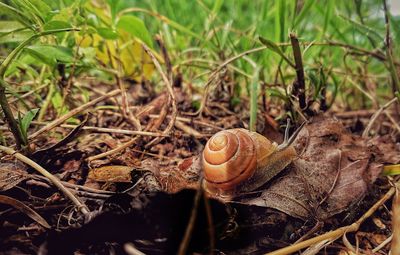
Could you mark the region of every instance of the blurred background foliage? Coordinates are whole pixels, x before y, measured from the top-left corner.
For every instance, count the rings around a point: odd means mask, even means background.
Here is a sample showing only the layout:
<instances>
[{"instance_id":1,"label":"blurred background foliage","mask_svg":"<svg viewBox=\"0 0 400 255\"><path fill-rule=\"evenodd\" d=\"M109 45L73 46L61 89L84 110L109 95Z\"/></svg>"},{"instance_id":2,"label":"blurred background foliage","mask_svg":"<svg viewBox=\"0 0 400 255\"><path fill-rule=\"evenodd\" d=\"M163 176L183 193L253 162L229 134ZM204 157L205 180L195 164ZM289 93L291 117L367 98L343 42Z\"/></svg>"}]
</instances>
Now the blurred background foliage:
<instances>
[{"instance_id":1,"label":"blurred background foliage","mask_svg":"<svg viewBox=\"0 0 400 255\"><path fill-rule=\"evenodd\" d=\"M71 86L67 77L91 76L103 81L111 81L117 77L129 78L137 81L150 80L159 85L160 77L155 74L153 65L139 43L147 43L161 62L160 50L154 39L157 34L161 38L172 60L174 73L181 73L190 88L194 106L198 105L199 99L210 72L227 59L244 51L262 46L259 40L259 35L276 44L289 59L293 59L289 36L289 32L295 32L300 40L306 76L306 86L309 96L316 100L326 96L328 101L348 110L376 106L393 96L393 79L385 43L386 32L382 0L364 0L342 1L320 0L267 1L261 0L247 1L201 0L191 1L169 0L94 0L90 1L56 0L3 0L0 4L0 54L3 59L20 43L36 33L53 29L76 28L80 31L59 33L44 37L25 47L17 59L8 66L5 75L10 84L8 92L15 95L47 86L47 99L41 98L39 118L43 118L49 103L61 114L69 109L64 103L65 97L60 86L54 86L62 80L65 87ZM295 79L295 70L272 50L266 49L238 59L228 68L234 84L231 101L236 104L249 95L251 82L266 84L259 93L266 93L272 102L288 101L290 97L290 87ZM391 39L391 48L397 70L400 38L400 17L389 14ZM86 93L85 88L74 88L72 92ZM255 69L259 72L254 80Z\"/></svg>"}]
</instances>

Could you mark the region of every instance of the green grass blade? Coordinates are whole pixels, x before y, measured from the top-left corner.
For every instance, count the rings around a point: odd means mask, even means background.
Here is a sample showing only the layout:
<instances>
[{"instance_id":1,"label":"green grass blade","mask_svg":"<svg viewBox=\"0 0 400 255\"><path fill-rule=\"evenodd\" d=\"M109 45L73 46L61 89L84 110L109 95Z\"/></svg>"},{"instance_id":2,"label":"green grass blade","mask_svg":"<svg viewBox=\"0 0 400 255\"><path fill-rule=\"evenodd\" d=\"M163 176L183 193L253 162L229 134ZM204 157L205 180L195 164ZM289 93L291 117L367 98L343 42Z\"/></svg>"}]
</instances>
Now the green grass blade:
<instances>
[{"instance_id":1,"label":"green grass blade","mask_svg":"<svg viewBox=\"0 0 400 255\"><path fill-rule=\"evenodd\" d=\"M255 132L256 130L257 119L258 101L258 92L259 76L260 68L256 67L251 81L250 88L250 117L249 130Z\"/></svg>"},{"instance_id":2,"label":"green grass blade","mask_svg":"<svg viewBox=\"0 0 400 255\"><path fill-rule=\"evenodd\" d=\"M307 20L305 18L308 16L305 16L310 14L310 10L313 5L315 1L316 0L305 0L305 2L303 6L298 14L293 15L295 18L294 25L293 23L292 30L294 30L297 26L297 25L303 21L303 20Z\"/></svg>"}]
</instances>

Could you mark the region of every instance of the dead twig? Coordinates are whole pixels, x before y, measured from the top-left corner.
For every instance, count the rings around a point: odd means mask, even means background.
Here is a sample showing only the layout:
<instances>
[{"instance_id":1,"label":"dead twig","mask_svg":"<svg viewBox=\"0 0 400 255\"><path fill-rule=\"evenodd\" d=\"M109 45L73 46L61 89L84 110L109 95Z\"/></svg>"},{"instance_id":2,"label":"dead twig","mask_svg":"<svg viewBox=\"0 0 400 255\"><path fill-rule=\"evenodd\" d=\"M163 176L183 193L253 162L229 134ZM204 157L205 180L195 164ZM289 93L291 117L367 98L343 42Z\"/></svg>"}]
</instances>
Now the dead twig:
<instances>
[{"instance_id":1,"label":"dead twig","mask_svg":"<svg viewBox=\"0 0 400 255\"><path fill-rule=\"evenodd\" d=\"M20 96L16 96L18 97L14 99L9 101L9 104L12 104L19 101L23 102L23 100L21 100L39 91L44 88L48 87L50 85L48 84L44 84L40 86L39 86L36 88L27 92L24 94Z\"/></svg>"},{"instance_id":2,"label":"dead twig","mask_svg":"<svg viewBox=\"0 0 400 255\"><path fill-rule=\"evenodd\" d=\"M176 99L173 89L172 84L172 82L167 76L164 72L159 62L151 51L146 45L142 43L143 48L150 57L152 60L156 68L157 69L166 85L169 96L171 99L172 108L171 119L167 127L163 132L163 134L168 135L171 131L174 126L175 121L178 114ZM147 148L159 142L162 138L157 137L151 141L146 145Z\"/></svg>"},{"instance_id":3,"label":"dead twig","mask_svg":"<svg viewBox=\"0 0 400 255\"><path fill-rule=\"evenodd\" d=\"M176 127L181 130L188 134L197 138L201 138L205 136L204 135L189 126L178 120L176 121L175 122L175 127Z\"/></svg>"},{"instance_id":4,"label":"dead twig","mask_svg":"<svg viewBox=\"0 0 400 255\"><path fill-rule=\"evenodd\" d=\"M295 63L295 66L297 78L295 82L293 87L294 89L293 94L298 97L299 102L299 106L301 110L307 110L306 96L305 85L304 71L302 59L302 55L298 39L295 33L290 33L290 38L292 46Z\"/></svg>"},{"instance_id":5,"label":"dead twig","mask_svg":"<svg viewBox=\"0 0 400 255\"><path fill-rule=\"evenodd\" d=\"M45 228L50 229L51 227L44 218L31 208L24 203L18 200L8 196L2 195L0 195L0 204L6 204L11 206L27 215L29 217L36 222Z\"/></svg>"},{"instance_id":6,"label":"dead twig","mask_svg":"<svg viewBox=\"0 0 400 255\"><path fill-rule=\"evenodd\" d=\"M107 128L90 126L84 126L80 129L84 130L101 133L111 133L120 134L133 135L150 136L154 137L165 136L167 136L159 133L158 133L143 131L128 130L122 129ZM75 129L78 125L62 124L61 123L60 127L70 129ZM46 125L49 123L39 122L33 121L32 124L37 125Z\"/></svg>"},{"instance_id":7,"label":"dead twig","mask_svg":"<svg viewBox=\"0 0 400 255\"><path fill-rule=\"evenodd\" d=\"M75 190L80 190L92 193L100 194L111 195L115 194L115 192L105 190L101 190L88 187L80 185L62 181L59 181L66 187ZM35 175L31 175L32 178L50 183L52 182L47 178L46 177L34 174Z\"/></svg>"},{"instance_id":8,"label":"dead twig","mask_svg":"<svg viewBox=\"0 0 400 255\"><path fill-rule=\"evenodd\" d=\"M392 236L391 250L391 254L396 255L400 254L400 237L399 232L400 226L399 213L400 201L399 190L397 185L394 185L396 190L392 206Z\"/></svg>"},{"instance_id":9,"label":"dead twig","mask_svg":"<svg viewBox=\"0 0 400 255\"><path fill-rule=\"evenodd\" d=\"M387 111L384 112L386 116L393 125L397 131L398 132L400 133L400 126L393 116Z\"/></svg>"},{"instance_id":10,"label":"dead twig","mask_svg":"<svg viewBox=\"0 0 400 255\"><path fill-rule=\"evenodd\" d=\"M107 151L103 153L98 154L94 156L88 157L88 160L89 162L94 160L106 157L112 155L121 151L127 148L132 145L136 142L137 137L133 138L129 141L125 143L124 143L117 147L109 151Z\"/></svg>"},{"instance_id":11,"label":"dead twig","mask_svg":"<svg viewBox=\"0 0 400 255\"><path fill-rule=\"evenodd\" d=\"M33 139L45 132L47 132L75 115L100 102L108 98L116 95L120 93L119 89L110 92L93 100L74 109L73 109L64 115L57 119L47 124L47 125L36 132L29 136L29 139Z\"/></svg>"},{"instance_id":12,"label":"dead twig","mask_svg":"<svg viewBox=\"0 0 400 255\"><path fill-rule=\"evenodd\" d=\"M215 232L212 214L212 211L209 198L208 196L204 195L203 197L206 213L208 227L209 241L210 247L209 251L210 250L209 254L214 254L215 246L216 241Z\"/></svg>"},{"instance_id":13,"label":"dead twig","mask_svg":"<svg viewBox=\"0 0 400 255\"><path fill-rule=\"evenodd\" d=\"M373 125L376 120L385 109L386 109L391 105L399 99L396 97L392 99L384 105L373 114L367 126L363 132L362 135L362 137L368 137L370 131Z\"/></svg>"},{"instance_id":14,"label":"dead twig","mask_svg":"<svg viewBox=\"0 0 400 255\"><path fill-rule=\"evenodd\" d=\"M146 254L140 251L131 243L125 243L123 247L124 247L125 252L130 255L144 255Z\"/></svg>"},{"instance_id":15,"label":"dead twig","mask_svg":"<svg viewBox=\"0 0 400 255\"><path fill-rule=\"evenodd\" d=\"M336 112L335 111L334 116L341 119L345 119L362 118L369 118L377 111L373 109L370 110L358 110L343 112Z\"/></svg>"},{"instance_id":16,"label":"dead twig","mask_svg":"<svg viewBox=\"0 0 400 255\"><path fill-rule=\"evenodd\" d=\"M224 128L214 125L213 124L202 121L197 120L195 119L183 117L178 116L176 119L177 120L182 122L191 124L192 123L203 126L211 128L218 130L224 130ZM150 114L149 117L152 118L158 118L159 115L154 114ZM167 117L168 118L170 118L169 114Z\"/></svg>"},{"instance_id":17,"label":"dead twig","mask_svg":"<svg viewBox=\"0 0 400 255\"><path fill-rule=\"evenodd\" d=\"M315 237L301 242L266 254L267 255L282 255L291 254L315 244L316 244L325 240L330 240L332 241L337 239L344 235L344 234L358 231L361 224L367 219L383 204L392 197L395 193L396 188L393 187L378 201L361 217L355 222L350 225L343 227L337 229Z\"/></svg>"},{"instance_id":18,"label":"dead twig","mask_svg":"<svg viewBox=\"0 0 400 255\"><path fill-rule=\"evenodd\" d=\"M133 126L139 131L143 130L142 129L140 121L136 116L135 117L131 111L130 111L128 99L125 86L123 81L121 78L120 74L123 72L122 65L120 57L120 52L118 44L118 41L115 41L115 48L117 56L113 56L111 53L109 48L107 46L107 51L109 55L110 61L111 65L112 63L113 69L117 69L117 72L114 76L116 80L118 86L121 92L121 107L123 117ZM113 58L117 59L116 60L116 67L114 64Z\"/></svg>"},{"instance_id":19,"label":"dead twig","mask_svg":"<svg viewBox=\"0 0 400 255\"><path fill-rule=\"evenodd\" d=\"M45 169L32 160L25 156L15 151L14 149L3 146L0 145L0 151L2 151L10 155L12 155L23 162L30 166L36 170L51 181L53 184L63 192L65 196L69 198L78 208L85 216L89 213L89 209L70 191L63 186L59 179L58 179L53 175Z\"/></svg>"},{"instance_id":20,"label":"dead twig","mask_svg":"<svg viewBox=\"0 0 400 255\"><path fill-rule=\"evenodd\" d=\"M199 186L195 194L195 195L192 208L190 217L182 240L178 250L178 255L183 255L187 254L187 249L189 245L194 228L198 213L200 203L202 196L204 196L201 184L199 184Z\"/></svg>"}]
</instances>

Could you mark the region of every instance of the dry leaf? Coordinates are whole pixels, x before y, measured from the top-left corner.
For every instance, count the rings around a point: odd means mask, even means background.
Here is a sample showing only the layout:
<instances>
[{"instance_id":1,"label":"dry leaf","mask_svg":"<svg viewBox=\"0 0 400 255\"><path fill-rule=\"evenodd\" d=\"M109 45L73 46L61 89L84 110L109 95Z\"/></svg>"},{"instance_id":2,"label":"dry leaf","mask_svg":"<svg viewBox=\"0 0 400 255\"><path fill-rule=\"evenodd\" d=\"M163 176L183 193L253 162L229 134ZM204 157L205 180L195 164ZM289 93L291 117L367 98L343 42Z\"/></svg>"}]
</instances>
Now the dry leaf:
<instances>
[{"instance_id":1,"label":"dry leaf","mask_svg":"<svg viewBox=\"0 0 400 255\"><path fill-rule=\"evenodd\" d=\"M127 166L123 166L116 165L112 166L105 166L98 168L92 169L89 173L89 178L100 182L131 182L131 172L134 168Z\"/></svg>"},{"instance_id":2,"label":"dry leaf","mask_svg":"<svg viewBox=\"0 0 400 255\"><path fill-rule=\"evenodd\" d=\"M379 155L377 148L367 146L367 141L348 132L339 121L332 119L318 118L304 128L295 142L296 149L300 155L287 170L285 175L278 179L267 189L263 191L260 197L249 199L243 202L250 204L274 208L294 217L306 220L312 218L323 220L343 211L359 201L366 195L368 186L374 182L382 170L382 165L376 161Z\"/></svg>"},{"instance_id":3,"label":"dry leaf","mask_svg":"<svg viewBox=\"0 0 400 255\"><path fill-rule=\"evenodd\" d=\"M159 160L147 159L142 162L141 169L151 172L158 181L161 186L163 191L170 193L175 193L183 189L194 189L198 186L199 176L199 172L201 168L200 161L201 163L200 157L197 156L195 157L188 158L180 162L180 163L177 167L173 161L169 164L160 164Z\"/></svg>"},{"instance_id":4,"label":"dry leaf","mask_svg":"<svg viewBox=\"0 0 400 255\"><path fill-rule=\"evenodd\" d=\"M1 163L0 166L0 191L5 191L12 188L17 185L22 181L28 178L29 176L24 166L18 163Z\"/></svg>"},{"instance_id":5,"label":"dry leaf","mask_svg":"<svg viewBox=\"0 0 400 255\"><path fill-rule=\"evenodd\" d=\"M51 228L51 227L44 218L43 218L37 213L32 209L20 201L4 195L0 195L0 203L9 205L22 212L45 228Z\"/></svg>"}]
</instances>

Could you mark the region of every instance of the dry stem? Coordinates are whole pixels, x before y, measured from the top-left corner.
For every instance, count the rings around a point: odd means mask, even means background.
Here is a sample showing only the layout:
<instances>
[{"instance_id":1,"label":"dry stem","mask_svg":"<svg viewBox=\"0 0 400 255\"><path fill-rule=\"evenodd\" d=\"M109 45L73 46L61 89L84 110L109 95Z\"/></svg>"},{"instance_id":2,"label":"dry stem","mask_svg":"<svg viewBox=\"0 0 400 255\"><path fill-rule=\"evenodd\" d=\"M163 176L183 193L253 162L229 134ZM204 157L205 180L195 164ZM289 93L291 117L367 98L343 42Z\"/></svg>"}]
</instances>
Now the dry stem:
<instances>
[{"instance_id":1,"label":"dry stem","mask_svg":"<svg viewBox=\"0 0 400 255\"><path fill-rule=\"evenodd\" d=\"M93 100L74 109L57 119L51 122L47 125L36 132L29 136L30 139L33 139L45 132L47 132L77 114L98 103L109 97L115 96L116 95L120 93L119 89L110 92Z\"/></svg>"},{"instance_id":2,"label":"dry stem","mask_svg":"<svg viewBox=\"0 0 400 255\"><path fill-rule=\"evenodd\" d=\"M372 126L376 120L384 110L390 106L392 104L398 100L397 97L395 97L384 105L374 114L373 115L370 120L362 135L362 137L367 137Z\"/></svg>"},{"instance_id":3,"label":"dry stem","mask_svg":"<svg viewBox=\"0 0 400 255\"><path fill-rule=\"evenodd\" d=\"M152 60L156 68L160 74L167 87L168 92L171 99L172 106L172 110L171 119L167 127L163 132L163 134L168 135L171 131L174 126L176 118L178 114L176 99L173 89L172 84L172 82L167 76L164 72L159 62L151 51L146 45L142 43L143 48L150 57ZM160 138L155 138L146 145L146 147L149 147L160 141Z\"/></svg>"},{"instance_id":4,"label":"dry stem","mask_svg":"<svg viewBox=\"0 0 400 255\"><path fill-rule=\"evenodd\" d=\"M268 255L282 255L291 254L296 252L300 250L311 246L325 240L330 240L332 241L337 239L347 233L356 232L359 228L362 223L374 213L377 209L394 195L396 189L397 188L393 187L378 201L360 218L357 221L350 225L343 227L337 229L321 235L287 247L265 254Z\"/></svg>"},{"instance_id":5,"label":"dry stem","mask_svg":"<svg viewBox=\"0 0 400 255\"><path fill-rule=\"evenodd\" d=\"M11 148L6 147L0 145L0 151L2 151L10 155L14 156L18 159L30 166L39 172L44 176L50 180L53 184L63 192L65 196L69 198L79 209L85 215L89 213L89 211L87 207L76 197L75 197L73 193L64 187L60 180L58 179L53 175L45 169L32 160L25 156L17 152Z\"/></svg>"}]
</instances>

